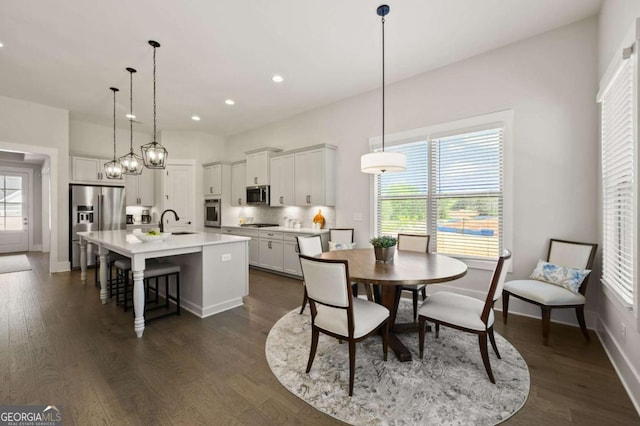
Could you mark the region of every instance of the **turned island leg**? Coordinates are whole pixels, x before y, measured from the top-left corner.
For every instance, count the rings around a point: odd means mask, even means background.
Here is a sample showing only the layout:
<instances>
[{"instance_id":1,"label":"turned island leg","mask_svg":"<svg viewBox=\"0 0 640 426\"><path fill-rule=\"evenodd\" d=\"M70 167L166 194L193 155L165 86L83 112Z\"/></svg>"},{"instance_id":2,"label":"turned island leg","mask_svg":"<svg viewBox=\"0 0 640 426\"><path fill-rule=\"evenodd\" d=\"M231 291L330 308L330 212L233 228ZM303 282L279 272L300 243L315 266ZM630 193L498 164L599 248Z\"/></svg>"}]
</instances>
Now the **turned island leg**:
<instances>
[{"instance_id":1,"label":"turned island leg","mask_svg":"<svg viewBox=\"0 0 640 426\"><path fill-rule=\"evenodd\" d=\"M133 298L135 318L134 321L134 330L138 338L142 338L145 327L144 314L145 299L143 285L144 270L133 270Z\"/></svg>"}]
</instances>

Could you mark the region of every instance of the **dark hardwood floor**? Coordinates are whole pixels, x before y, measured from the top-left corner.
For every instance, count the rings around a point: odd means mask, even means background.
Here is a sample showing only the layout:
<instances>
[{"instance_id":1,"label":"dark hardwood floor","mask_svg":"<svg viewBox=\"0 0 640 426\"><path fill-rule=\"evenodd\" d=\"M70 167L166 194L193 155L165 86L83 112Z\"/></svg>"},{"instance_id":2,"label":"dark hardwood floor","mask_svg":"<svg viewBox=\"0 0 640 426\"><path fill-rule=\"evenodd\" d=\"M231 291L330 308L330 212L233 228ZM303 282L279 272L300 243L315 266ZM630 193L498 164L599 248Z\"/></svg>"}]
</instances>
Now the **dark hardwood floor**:
<instances>
[{"instance_id":1,"label":"dark hardwood floor","mask_svg":"<svg viewBox=\"0 0 640 426\"><path fill-rule=\"evenodd\" d=\"M301 282L262 272L250 271L250 295L242 307L201 320L186 312L179 317L173 316L149 324L142 339L134 337L132 313L125 313L111 302L102 306L91 273L86 287L80 284L79 272L48 274L48 256L41 254L28 254L34 270L0 275L0 405L47 404L62 406L65 425L114 424L166 424L273 425L290 424L323 425L340 423L314 409L284 389L270 371L264 355L265 339L271 327L280 317L300 304L302 297ZM526 406L504 424L512 425L569 424L589 425L640 424L640 420L596 336L587 344L577 328L552 323L550 347L542 346L539 320L510 315L508 327L503 327L499 312L495 330L515 345L530 366L531 390Z\"/></svg>"}]
</instances>

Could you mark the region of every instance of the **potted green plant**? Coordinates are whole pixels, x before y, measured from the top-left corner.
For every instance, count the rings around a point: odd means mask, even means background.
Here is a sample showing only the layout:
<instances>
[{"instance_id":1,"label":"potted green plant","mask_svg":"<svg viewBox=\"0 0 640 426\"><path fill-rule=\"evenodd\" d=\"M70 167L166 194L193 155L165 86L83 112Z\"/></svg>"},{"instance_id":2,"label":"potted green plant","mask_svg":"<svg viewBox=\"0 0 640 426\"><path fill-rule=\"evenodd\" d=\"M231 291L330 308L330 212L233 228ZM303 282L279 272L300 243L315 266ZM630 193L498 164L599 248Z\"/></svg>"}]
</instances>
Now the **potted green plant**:
<instances>
[{"instance_id":1,"label":"potted green plant","mask_svg":"<svg viewBox=\"0 0 640 426\"><path fill-rule=\"evenodd\" d=\"M376 261L385 263L393 261L394 256L395 252L395 247L397 243L397 238L389 236L379 236L371 239L370 242L373 245Z\"/></svg>"}]
</instances>

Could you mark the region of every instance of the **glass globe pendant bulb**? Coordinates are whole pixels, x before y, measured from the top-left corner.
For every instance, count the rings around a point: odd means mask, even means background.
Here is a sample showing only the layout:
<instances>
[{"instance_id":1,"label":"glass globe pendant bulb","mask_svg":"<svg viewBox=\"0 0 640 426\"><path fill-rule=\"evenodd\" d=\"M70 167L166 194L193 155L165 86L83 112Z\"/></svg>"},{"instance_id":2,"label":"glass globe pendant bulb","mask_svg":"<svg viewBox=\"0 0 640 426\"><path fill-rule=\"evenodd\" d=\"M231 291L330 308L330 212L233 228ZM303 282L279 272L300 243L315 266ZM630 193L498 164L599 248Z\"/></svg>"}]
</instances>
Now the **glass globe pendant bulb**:
<instances>
[{"instance_id":1,"label":"glass globe pendant bulb","mask_svg":"<svg viewBox=\"0 0 640 426\"><path fill-rule=\"evenodd\" d=\"M113 179L122 180L122 173L123 169L121 163L116 158L116 93L120 90L114 87L109 88L113 93L113 161L107 162L104 166L105 175L107 179Z\"/></svg>"},{"instance_id":2,"label":"glass globe pendant bulb","mask_svg":"<svg viewBox=\"0 0 640 426\"><path fill-rule=\"evenodd\" d=\"M152 169L165 169L168 153L166 149L157 142L156 131L157 114L156 101L156 50L161 46L158 42L151 40L148 42L153 48L153 141L140 147L145 167Z\"/></svg>"}]
</instances>

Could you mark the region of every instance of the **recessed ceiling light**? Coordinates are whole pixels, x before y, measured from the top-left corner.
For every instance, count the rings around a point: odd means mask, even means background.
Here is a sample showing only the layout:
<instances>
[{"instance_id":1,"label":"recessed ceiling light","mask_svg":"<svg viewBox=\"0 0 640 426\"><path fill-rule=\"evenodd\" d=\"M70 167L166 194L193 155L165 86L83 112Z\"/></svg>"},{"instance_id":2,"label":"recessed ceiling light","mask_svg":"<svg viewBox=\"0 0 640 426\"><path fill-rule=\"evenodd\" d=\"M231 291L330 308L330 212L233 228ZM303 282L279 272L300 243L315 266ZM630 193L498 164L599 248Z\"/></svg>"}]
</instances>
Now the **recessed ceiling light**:
<instances>
[{"instance_id":1,"label":"recessed ceiling light","mask_svg":"<svg viewBox=\"0 0 640 426\"><path fill-rule=\"evenodd\" d=\"M235 103L235 101L231 99L226 99L225 102L225 104L230 105L234 105Z\"/></svg>"},{"instance_id":2,"label":"recessed ceiling light","mask_svg":"<svg viewBox=\"0 0 640 426\"><path fill-rule=\"evenodd\" d=\"M0 43L0 48L5 46L3 44L1 41Z\"/></svg>"},{"instance_id":3,"label":"recessed ceiling light","mask_svg":"<svg viewBox=\"0 0 640 426\"><path fill-rule=\"evenodd\" d=\"M133 114L126 114L126 118L131 119L129 120L133 120L137 117Z\"/></svg>"},{"instance_id":4,"label":"recessed ceiling light","mask_svg":"<svg viewBox=\"0 0 640 426\"><path fill-rule=\"evenodd\" d=\"M281 75L277 75L277 74L273 76L272 79L274 82L279 83L283 82L284 79L283 78Z\"/></svg>"},{"instance_id":5,"label":"recessed ceiling light","mask_svg":"<svg viewBox=\"0 0 640 426\"><path fill-rule=\"evenodd\" d=\"M190 118L195 121L200 121L200 117L195 115Z\"/></svg>"}]
</instances>

